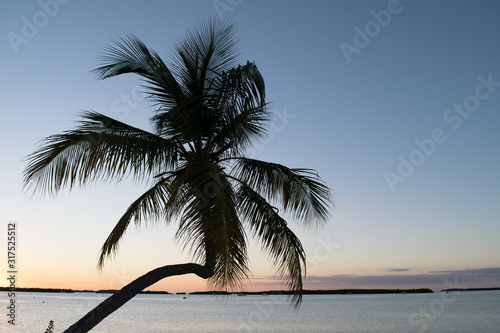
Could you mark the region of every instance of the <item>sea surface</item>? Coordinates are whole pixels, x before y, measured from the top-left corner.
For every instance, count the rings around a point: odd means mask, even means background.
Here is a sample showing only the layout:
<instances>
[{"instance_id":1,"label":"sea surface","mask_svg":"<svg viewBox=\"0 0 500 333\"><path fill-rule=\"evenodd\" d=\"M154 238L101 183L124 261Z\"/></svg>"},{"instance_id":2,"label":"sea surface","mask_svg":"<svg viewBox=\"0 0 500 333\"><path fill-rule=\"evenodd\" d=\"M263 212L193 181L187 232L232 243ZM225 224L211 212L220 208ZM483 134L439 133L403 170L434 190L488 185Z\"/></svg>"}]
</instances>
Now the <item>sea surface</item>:
<instances>
[{"instance_id":1,"label":"sea surface","mask_svg":"<svg viewBox=\"0 0 500 333\"><path fill-rule=\"evenodd\" d=\"M119 332L131 333L176 332L314 332L371 333L437 332L442 333L468 332L477 333L500 332L500 291L462 291L458 292L423 294L332 295L305 295L300 310L296 311L291 307L287 296L269 295L228 296L192 295L139 295L103 321L90 332ZM7 292L0 292L2 313L0 325L0 332L44 333L50 320L54 320L55 332L62 332L110 294L78 293L36 293L16 292L16 312L15 325L8 324L7 307L9 303Z\"/></svg>"}]
</instances>

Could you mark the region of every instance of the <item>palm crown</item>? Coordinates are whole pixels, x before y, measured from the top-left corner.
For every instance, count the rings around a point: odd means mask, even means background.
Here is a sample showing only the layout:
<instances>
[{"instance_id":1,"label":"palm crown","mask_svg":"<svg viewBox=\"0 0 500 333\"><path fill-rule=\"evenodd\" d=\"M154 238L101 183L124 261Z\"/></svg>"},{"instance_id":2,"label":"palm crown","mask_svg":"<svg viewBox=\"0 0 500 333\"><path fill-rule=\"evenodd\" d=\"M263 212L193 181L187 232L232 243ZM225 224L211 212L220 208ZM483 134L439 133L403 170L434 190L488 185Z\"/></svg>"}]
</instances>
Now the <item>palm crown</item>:
<instances>
[{"instance_id":1,"label":"palm crown","mask_svg":"<svg viewBox=\"0 0 500 333\"><path fill-rule=\"evenodd\" d=\"M166 63L135 36L130 35L118 40L103 53L102 66L94 70L99 79L130 73L138 74L142 78L146 92L158 111L151 119L154 130L150 132L134 127L95 112L84 112L77 128L46 138L36 152L28 156L28 165L24 174L24 183L36 191L55 193L65 187L80 186L98 180L122 180L127 174L141 181L150 181L151 187L128 207L102 246L98 264L101 269L105 260L116 252L120 241L130 223L177 222L177 236L197 259L212 267L213 273L209 280L213 288L235 288L246 280L249 271L246 247L246 230L259 239L277 269L277 273L294 293L295 304L300 304L305 260L305 253L300 241L288 226L282 214L287 214L303 224L319 224L328 219L331 196L328 188L313 170L288 168L282 165L244 157L245 150L258 138L266 135L266 123L271 118L265 99L265 88L263 79L255 64L236 65L237 50L233 24L209 19L175 45L172 62Z\"/></svg>"}]
</instances>

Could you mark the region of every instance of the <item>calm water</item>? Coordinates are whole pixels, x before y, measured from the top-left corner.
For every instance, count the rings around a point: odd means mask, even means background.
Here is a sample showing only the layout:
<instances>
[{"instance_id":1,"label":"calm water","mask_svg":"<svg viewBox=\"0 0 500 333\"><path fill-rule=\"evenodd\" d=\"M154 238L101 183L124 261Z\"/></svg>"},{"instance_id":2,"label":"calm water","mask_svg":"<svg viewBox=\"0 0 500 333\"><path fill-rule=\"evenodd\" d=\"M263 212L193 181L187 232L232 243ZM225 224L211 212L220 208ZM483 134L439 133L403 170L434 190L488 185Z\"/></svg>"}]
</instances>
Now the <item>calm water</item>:
<instances>
[{"instance_id":1,"label":"calm water","mask_svg":"<svg viewBox=\"0 0 500 333\"><path fill-rule=\"evenodd\" d=\"M287 296L231 296L223 298L203 295L188 295L186 300L182 295L139 295L107 318L90 332L113 332L140 333L153 332L315 332L369 333L439 332L500 332L500 291L473 291L456 293L376 295L305 295L300 311L296 312L288 306ZM0 303L4 313L1 317L0 332L44 333L50 319L55 321L55 332L60 332L81 317L107 296L100 294L79 293L69 294L41 293L17 293L16 326L9 325L7 314L8 297L6 292L0 292L1 299Z\"/></svg>"}]
</instances>

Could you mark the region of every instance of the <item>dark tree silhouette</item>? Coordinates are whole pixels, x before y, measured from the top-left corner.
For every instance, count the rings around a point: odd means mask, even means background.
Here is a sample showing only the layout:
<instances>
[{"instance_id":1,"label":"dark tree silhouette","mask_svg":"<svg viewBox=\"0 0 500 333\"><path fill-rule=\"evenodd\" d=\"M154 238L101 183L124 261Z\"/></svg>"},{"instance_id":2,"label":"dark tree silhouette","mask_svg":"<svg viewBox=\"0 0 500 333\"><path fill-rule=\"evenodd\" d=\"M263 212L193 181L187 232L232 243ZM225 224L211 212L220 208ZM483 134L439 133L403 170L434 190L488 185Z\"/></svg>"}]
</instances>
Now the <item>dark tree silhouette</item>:
<instances>
[{"instance_id":1,"label":"dark tree silhouette","mask_svg":"<svg viewBox=\"0 0 500 333\"><path fill-rule=\"evenodd\" d=\"M102 270L106 258L115 255L120 241L131 222L139 225L161 221L178 225L176 236L188 247L197 263L170 265L155 269L137 279L104 301L64 332L86 332L145 288L168 276L193 273L208 281L212 289L235 289L245 281L249 272L245 229L260 240L282 279L293 293L292 304L298 307L301 301L305 254L300 241L289 227L276 206L300 223L307 225L324 223L329 216L329 207L332 201L329 189L315 172L309 169L292 169L279 164L247 158L243 155L256 139L266 135L270 112L266 103L264 81L255 64L236 65L237 50L233 24L209 19L190 31L176 46L172 61L168 64L132 34L117 40L103 53L101 66L93 71L102 79L134 72L142 78L148 97L158 110L151 119L154 130L150 132L136 128L96 112L84 112L77 128L47 137L35 152L27 157L28 165L24 173L25 186L39 192L54 194L65 188L84 185L96 181L123 180L127 174L138 181L150 180L152 186L128 207L102 246L98 266Z\"/></svg>"}]
</instances>

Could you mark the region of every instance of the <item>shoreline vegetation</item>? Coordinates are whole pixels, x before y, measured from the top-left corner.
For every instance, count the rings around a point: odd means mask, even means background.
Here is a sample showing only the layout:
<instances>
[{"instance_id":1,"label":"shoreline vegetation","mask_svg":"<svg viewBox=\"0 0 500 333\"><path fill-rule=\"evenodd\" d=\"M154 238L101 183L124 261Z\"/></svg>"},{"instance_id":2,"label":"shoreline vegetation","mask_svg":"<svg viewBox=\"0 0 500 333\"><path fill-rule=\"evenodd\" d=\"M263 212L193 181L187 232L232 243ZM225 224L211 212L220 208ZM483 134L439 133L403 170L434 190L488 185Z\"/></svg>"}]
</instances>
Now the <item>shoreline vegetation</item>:
<instances>
[{"instance_id":1,"label":"shoreline vegetation","mask_svg":"<svg viewBox=\"0 0 500 333\"><path fill-rule=\"evenodd\" d=\"M393 293L433 293L432 289L424 288L418 289L349 289L327 290L304 290L303 295L312 294L370 294ZM215 291L199 291L187 293L188 292L182 292L172 293L165 291L143 291L139 294L159 294L184 295L188 294L193 295L229 295L233 294L242 295L288 295L293 293L285 290L271 290L269 291L265 291L251 292L247 291L237 292ZM64 293L86 292L91 293L108 293L110 294L118 292L120 290L79 290L65 289L43 288L16 288L16 292L41 292ZM0 287L0 291L11 291L11 289L7 287Z\"/></svg>"},{"instance_id":2,"label":"shoreline vegetation","mask_svg":"<svg viewBox=\"0 0 500 333\"><path fill-rule=\"evenodd\" d=\"M303 290L303 294L307 295L352 294L381 294L414 293L434 293L434 291L428 288L420 288L416 289L344 289L322 290ZM173 293L165 291L146 291L148 290L139 292L139 294L158 294L181 295L289 295L293 293L285 290L276 290L251 292L249 291L234 292L218 291L209 291L181 292ZM67 289L45 288L16 288L15 292L39 292L62 293L73 293L77 292L82 293L101 293L112 294L118 292L119 290L110 289L104 290L79 290ZM466 288L462 289L458 288L444 289L439 292L467 291L487 291L500 290L500 286L495 288ZM0 287L0 291L13 291L8 287Z\"/></svg>"}]
</instances>

